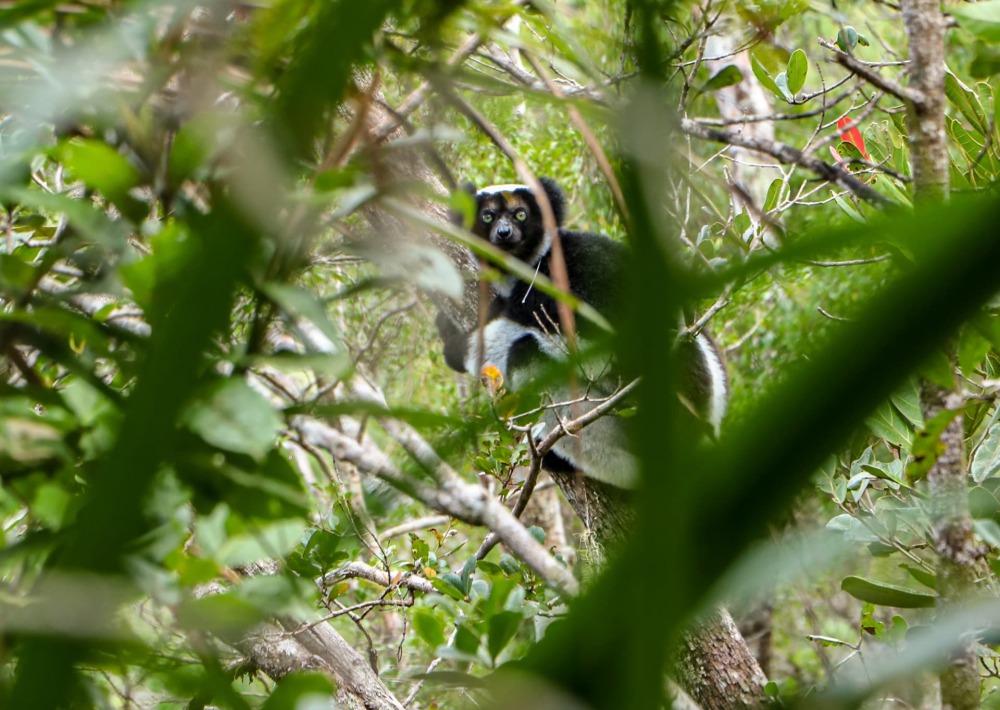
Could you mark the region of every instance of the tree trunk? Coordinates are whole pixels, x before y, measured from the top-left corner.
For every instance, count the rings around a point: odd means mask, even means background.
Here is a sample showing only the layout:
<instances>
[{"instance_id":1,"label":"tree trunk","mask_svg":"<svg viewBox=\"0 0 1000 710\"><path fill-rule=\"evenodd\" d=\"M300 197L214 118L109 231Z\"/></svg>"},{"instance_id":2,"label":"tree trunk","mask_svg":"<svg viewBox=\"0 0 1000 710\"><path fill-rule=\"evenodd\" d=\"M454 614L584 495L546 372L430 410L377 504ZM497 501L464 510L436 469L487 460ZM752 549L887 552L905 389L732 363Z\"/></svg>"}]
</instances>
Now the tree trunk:
<instances>
[{"instance_id":1,"label":"tree trunk","mask_svg":"<svg viewBox=\"0 0 1000 710\"><path fill-rule=\"evenodd\" d=\"M961 392L957 382L948 387L925 381L921 389L921 407L926 422L947 410L959 412L941 434L941 453L927 476L931 496L933 544L937 557L938 607L943 608L959 603L974 590L978 567L984 553L974 538L967 496L967 466ZM945 20L938 0L901 0L901 11L908 39L911 87L919 90L921 100L908 103L909 134L915 201L924 203L947 200L949 185L949 159L945 126ZM980 679L974 638L965 647L939 675L942 708L946 710L966 710L980 706ZM949 352L949 360L954 364L954 352Z\"/></svg>"},{"instance_id":2,"label":"tree trunk","mask_svg":"<svg viewBox=\"0 0 1000 710\"><path fill-rule=\"evenodd\" d=\"M767 680L729 613L724 607L720 607L684 635L673 662L673 672L682 688L703 708L710 710L725 708L755 708L765 706L767 699L763 691ZM573 473L552 474L589 533L586 552L595 564L603 563L608 548L612 549L624 541L634 528L634 513L629 492Z\"/></svg>"},{"instance_id":3,"label":"tree trunk","mask_svg":"<svg viewBox=\"0 0 1000 710\"><path fill-rule=\"evenodd\" d=\"M945 411L959 411L941 435L941 453L927 475L931 498L933 544L937 559L937 589L939 596L938 606L943 609L961 602L975 591L977 576L989 570L979 570L985 551L974 536L968 501L966 457L961 395L957 392L934 383L924 382L921 393L921 404L926 422ZM943 710L968 710L980 706L980 681L976 638L969 638L963 648L940 673L941 706Z\"/></svg>"}]
</instances>

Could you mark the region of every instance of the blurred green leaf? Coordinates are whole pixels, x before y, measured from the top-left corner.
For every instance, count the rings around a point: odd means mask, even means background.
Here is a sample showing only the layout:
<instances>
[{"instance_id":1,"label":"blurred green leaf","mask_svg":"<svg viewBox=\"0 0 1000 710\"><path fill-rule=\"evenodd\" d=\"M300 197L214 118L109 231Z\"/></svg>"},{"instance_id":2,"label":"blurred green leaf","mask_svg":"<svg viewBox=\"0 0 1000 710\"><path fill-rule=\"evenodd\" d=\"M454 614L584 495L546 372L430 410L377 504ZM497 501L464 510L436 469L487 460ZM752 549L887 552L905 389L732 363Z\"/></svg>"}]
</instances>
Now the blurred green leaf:
<instances>
[{"instance_id":1,"label":"blurred green leaf","mask_svg":"<svg viewBox=\"0 0 1000 710\"><path fill-rule=\"evenodd\" d=\"M201 390L189 404L181 418L190 430L202 437L206 442L226 450L249 455L258 460L262 459L274 445L275 438L283 423L280 416L274 411L266 399L241 379L223 379L212 382Z\"/></svg>"},{"instance_id":2,"label":"blurred green leaf","mask_svg":"<svg viewBox=\"0 0 1000 710\"><path fill-rule=\"evenodd\" d=\"M959 4L949 8L949 12L956 20L959 26L971 32L986 42L1000 43L1000 0L988 0L972 4Z\"/></svg>"},{"instance_id":3,"label":"blurred green leaf","mask_svg":"<svg viewBox=\"0 0 1000 710\"><path fill-rule=\"evenodd\" d=\"M984 110L976 94L968 87L952 72L948 71L945 76L945 92L948 99L961 113L976 131L984 136L989 134L989 123Z\"/></svg>"},{"instance_id":4,"label":"blurred green leaf","mask_svg":"<svg viewBox=\"0 0 1000 710\"><path fill-rule=\"evenodd\" d=\"M444 622L430 610L424 609L419 609L412 614L411 622L418 636L429 646L434 649L445 644L446 640L444 632Z\"/></svg>"},{"instance_id":5,"label":"blurred green leaf","mask_svg":"<svg viewBox=\"0 0 1000 710\"><path fill-rule=\"evenodd\" d=\"M989 428L986 436L977 448L973 457L971 468L972 479L977 483L981 483L988 478L995 477L1000 469L1000 423L994 423Z\"/></svg>"},{"instance_id":6,"label":"blurred green leaf","mask_svg":"<svg viewBox=\"0 0 1000 710\"><path fill-rule=\"evenodd\" d=\"M494 662L514 637L520 627L523 617L520 613L508 611L502 611L488 618L487 649Z\"/></svg>"},{"instance_id":7,"label":"blurred green leaf","mask_svg":"<svg viewBox=\"0 0 1000 710\"><path fill-rule=\"evenodd\" d=\"M901 608L929 608L934 606L937 600L936 596L913 591L905 588L879 581L853 576L848 576L842 580L841 589L857 599L881 606L891 606Z\"/></svg>"},{"instance_id":8,"label":"blurred green leaf","mask_svg":"<svg viewBox=\"0 0 1000 710\"><path fill-rule=\"evenodd\" d=\"M218 555L220 561L230 566L237 567L264 560L273 560L282 559L298 545L306 526L299 518L267 524L246 534L229 537L219 548Z\"/></svg>"},{"instance_id":9,"label":"blurred green leaf","mask_svg":"<svg viewBox=\"0 0 1000 710\"><path fill-rule=\"evenodd\" d=\"M783 98L783 93L776 83L772 76L758 57L753 53L751 53L751 67L754 75L763 86L776 96Z\"/></svg>"},{"instance_id":10,"label":"blurred green leaf","mask_svg":"<svg viewBox=\"0 0 1000 710\"><path fill-rule=\"evenodd\" d=\"M128 191L140 183L140 174L125 157L104 142L90 139L74 138L59 145L56 150L56 155L66 166L75 177L81 180L89 187L98 191L121 208L130 206Z\"/></svg>"},{"instance_id":11,"label":"blurred green leaf","mask_svg":"<svg viewBox=\"0 0 1000 710\"><path fill-rule=\"evenodd\" d=\"M729 64L719 70L709 78L701 88L701 92L710 92L738 84L743 80L743 75L739 68L734 65Z\"/></svg>"},{"instance_id":12,"label":"blurred green leaf","mask_svg":"<svg viewBox=\"0 0 1000 710\"><path fill-rule=\"evenodd\" d=\"M232 592L204 596L200 598L190 598L181 603L177 613L179 623L192 630L212 633L222 638L234 638L261 622L264 617L263 613L251 604L232 593Z\"/></svg>"},{"instance_id":13,"label":"blurred green leaf","mask_svg":"<svg viewBox=\"0 0 1000 710\"><path fill-rule=\"evenodd\" d=\"M285 676L279 680L265 702L260 706L262 710L311 710L329 707L334 703L334 695L336 688L330 677L318 672L296 672Z\"/></svg>"}]
</instances>

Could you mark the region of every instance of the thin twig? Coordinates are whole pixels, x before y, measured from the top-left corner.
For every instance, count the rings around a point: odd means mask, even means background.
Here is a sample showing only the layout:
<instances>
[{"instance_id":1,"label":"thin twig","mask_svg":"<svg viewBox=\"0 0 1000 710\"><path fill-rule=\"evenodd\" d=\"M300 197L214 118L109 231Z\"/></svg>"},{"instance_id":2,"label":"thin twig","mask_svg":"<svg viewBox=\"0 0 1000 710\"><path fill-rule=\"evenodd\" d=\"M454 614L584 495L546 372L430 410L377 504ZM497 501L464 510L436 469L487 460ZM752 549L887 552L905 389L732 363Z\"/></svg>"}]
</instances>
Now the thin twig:
<instances>
[{"instance_id":1,"label":"thin twig","mask_svg":"<svg viewBox=\"0 0 1000 710\"><path fill-rule=\"evenodd\" d=\"M923 106L926 100L922 92L882 76L879 72L875 71L867 64L859 61L852 55L844 52L828 41L821 38L817 42L825 48L833 52L837 62L856 75L882 91L916 106Z\"/></svg>"},{"instance_id":2,"label":"thin twig","mask_svg":"<svg viewBox=\"0 0 1000 710\"><path fill-rule=\"evenodd\" d=\"M701 124L691 119L685 118L681 120L681 128L685 133L705 140L718 142L753 150L770 155L783 163L796 165L809 170L825 180L835 183L848 190L860 198L880 207L888 207L894 203L841 167L829 164L813 156L805 155L802 151L783 143L762 138L750 137L735 131L712 128Z\"/></svg>"}]
</instances>

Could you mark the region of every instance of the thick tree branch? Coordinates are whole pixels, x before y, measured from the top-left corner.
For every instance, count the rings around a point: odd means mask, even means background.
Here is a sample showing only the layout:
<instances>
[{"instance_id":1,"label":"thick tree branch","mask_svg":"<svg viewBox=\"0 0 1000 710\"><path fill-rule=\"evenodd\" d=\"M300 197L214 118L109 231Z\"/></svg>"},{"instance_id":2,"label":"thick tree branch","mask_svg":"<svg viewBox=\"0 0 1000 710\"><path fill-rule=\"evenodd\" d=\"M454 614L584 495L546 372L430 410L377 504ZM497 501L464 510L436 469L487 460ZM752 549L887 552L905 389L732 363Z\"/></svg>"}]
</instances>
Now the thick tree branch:
<instances>
[{"instance_id":1,"label":"thick tree branch","mask_svg":"<svg viewBox=\"0 0 1000 710\"><path fill-rule=\"evenodd\" d=\"M530 534L511 512L479 485L465 483L433 451L423 440L401 425L389 427L390 432L428 471L439 478L437 485L431 485L399 471L386 454L366 440L363 444L322 422L306 417L296 417L290 426L308 443L328 451L337 459L348 460L363 472L373 475L402 490L429 507L473 525L482 525L496 533L504 544L548 584L563 593L571 596L579 593L579 584L569 571L557 562Z\"/></svg>"}]
</instances>

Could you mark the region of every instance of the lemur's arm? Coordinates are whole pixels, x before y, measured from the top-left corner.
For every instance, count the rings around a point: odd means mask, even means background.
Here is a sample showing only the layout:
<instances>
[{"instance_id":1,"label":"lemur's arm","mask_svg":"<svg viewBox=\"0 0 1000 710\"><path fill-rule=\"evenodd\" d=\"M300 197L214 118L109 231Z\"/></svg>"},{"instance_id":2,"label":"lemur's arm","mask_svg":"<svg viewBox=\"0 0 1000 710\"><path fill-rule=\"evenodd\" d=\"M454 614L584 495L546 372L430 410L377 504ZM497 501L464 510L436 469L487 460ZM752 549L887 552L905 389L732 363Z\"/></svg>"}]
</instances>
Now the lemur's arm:
<instances>
[{"instance_id":1,"label":"lemur's arm","mask_svg":"<svg viewBox=\"0 0 1000 710\"><path fill-rule=\"evenodd\" d=\"M469 334L459 328L443 311L439 311L435 321L440 336L444 344L444 351L445 360L449 367L459 372L466 372L466 362L468 350Z\"/></svg>"}]
</instances>

